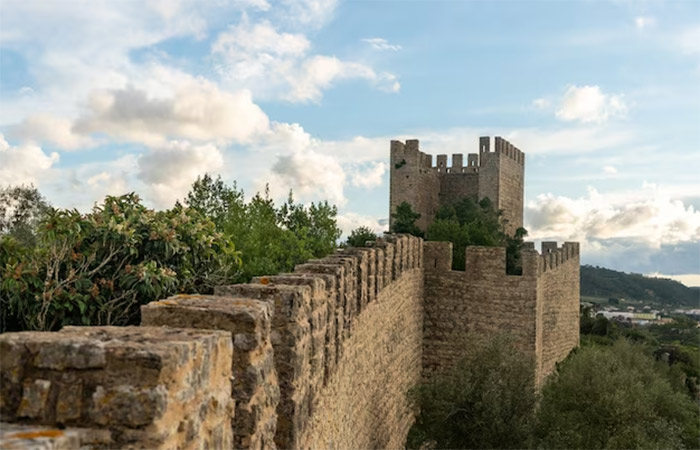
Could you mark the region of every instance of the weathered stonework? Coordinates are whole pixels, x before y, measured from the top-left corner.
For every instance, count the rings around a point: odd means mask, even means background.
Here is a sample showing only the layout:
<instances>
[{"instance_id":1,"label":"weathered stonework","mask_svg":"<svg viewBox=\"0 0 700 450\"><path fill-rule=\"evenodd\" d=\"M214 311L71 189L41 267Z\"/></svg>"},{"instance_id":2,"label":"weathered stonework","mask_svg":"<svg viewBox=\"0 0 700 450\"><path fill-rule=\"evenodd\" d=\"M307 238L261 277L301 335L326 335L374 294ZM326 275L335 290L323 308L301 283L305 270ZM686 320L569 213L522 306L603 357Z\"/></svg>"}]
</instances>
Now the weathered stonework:
<instances>
[{"instance_id":1,"label":"weathered stonework","mask_svg":"<svg viewBox=\"0 0 700 450\"><path fill-rule=\"evenodd\" d=\"M214 295L179 295L142 306L142 327L67 327L56 333L23 332L0 335L0 422L0 443L0 448L197 448L307 449L314 448L402 448L415 415L405 394L423 378L456 362L469 332L484 336L509 331L523 350L535 356L537 381L541 381L578 343L579 248L577 243L543 243L541 256L532 246L523 252L523 275L505 274L505 248L467 247L465 271L452 271L452 244L443 242L427 242L412 236L388 234L364 248L349 248L297 266L294 273L257 277L249 284L216 287ZM479 155L469 155L466 167L460 155L453 155L453 167L447 167L447 156L439 155L434 169L429 156L418 151L418 141L392 142L392 208L403 197L427 217L442 203L463 197L493 198L512 224L522 224L522 172L525 155L504 140L495 138L496 153L488 152L489 138L481 138Z\"/></svg>"},{"instance_id":2,"label":"weathered stonework","mask_svg":"<svg viewBox=\"0 0 700 450\"><path fill-rule=\"evenodd\" d=\"M512 335L523 350L536 358L536 380L541 381L554 369L555 363L562 360L578 344L579 264L579 249L577 243L565 243L562 248L546 248L541 256L533 248L523 252L523 275L506 275L505 248L489 247L466 247L466 271L452 270L452 244L440 242L425 242L425 314L423 340L423 355L424 375L451 367L461 357L461 349L471 333L486 336L507 332Z\"/></svg>"},{"instance_id":3,"label":"weathered stonework","mask_svg":"<svg viewBox=\"0 0 700 450\"><path fill-rule=\"evenodd\" d=\"M7 333L0 335L0 407L1 421L57 427L81 427L81 444L98 447L175 448L231 447L230 422L233 410L230 388L232 349L230 334L213 331L142 327L66 327L58 332L35 332Z\"/></svg>"},{"instance_id":4,"label":"weathered stonework","mask_svg":"<svg viewBox=\"0 0 700 450\"><path fill-rule=\"evenodd\" d=\"M468 154L466 166L462 154L452 154L452 162L449 167L446 154L437 155L435 167L431 155L421 152L418 140L407 140L405 144L399 141L391 141L390 178L390 214L395 212L398 205L405 201L411 205L414 211L422 214L416 223L423 230L427 229L440 206L454 203L465 197L478 201L487 197L492 201L495 208L502 209L507 233L513 234L517 228L522 227L525 153L500 137L494 137L494 151L491 151L490 137L481 137L479 141L479 152ZM390 226L393 220L390 215Z\"/></svg>"},{"instance_id":5,"label":"weathered stonework","mask_svg":"<svg viewBox=\"0 0 700 450\"><path fill-rule=\"evenodd\" d=\"M279 389L276 372L274 366L270 332L272 313L269 304L251 299L196 295L179 295L165 300L151 303L142 307L142 326L168 326L182 328L212 329L230 332L234 355L231 361L231 370L233 379L232 396L236 404L235 420L229 425L233 428L234 444L235 448L248 448L253 449L274 448L274 437L276 429L276 408L279 401Z\"/></svg>"}]
</instances>

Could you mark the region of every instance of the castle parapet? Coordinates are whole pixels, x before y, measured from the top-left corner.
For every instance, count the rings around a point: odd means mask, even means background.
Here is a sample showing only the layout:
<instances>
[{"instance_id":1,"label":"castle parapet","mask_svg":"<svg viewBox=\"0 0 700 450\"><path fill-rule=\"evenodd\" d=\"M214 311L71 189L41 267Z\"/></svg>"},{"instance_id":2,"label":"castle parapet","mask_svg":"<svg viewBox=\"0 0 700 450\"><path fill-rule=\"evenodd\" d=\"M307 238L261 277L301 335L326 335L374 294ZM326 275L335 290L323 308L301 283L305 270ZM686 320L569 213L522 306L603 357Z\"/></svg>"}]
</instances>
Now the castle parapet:
<instances>
[{"instance_id":1,"label":"castle parapet","mask_svg":"<svg viewBox=\"0 0 700 450\"><path fill-rule=\"evenodd\" d=\"M551 241L543 241L541 244L541 248L542 252L538 266L540 272L544 272L555 269L567 261L574 259L578 262L580 255L580 244L577 242L567 242L563 243L562 247L558 247L557 242Z\"/></svg>"}]
</instances>

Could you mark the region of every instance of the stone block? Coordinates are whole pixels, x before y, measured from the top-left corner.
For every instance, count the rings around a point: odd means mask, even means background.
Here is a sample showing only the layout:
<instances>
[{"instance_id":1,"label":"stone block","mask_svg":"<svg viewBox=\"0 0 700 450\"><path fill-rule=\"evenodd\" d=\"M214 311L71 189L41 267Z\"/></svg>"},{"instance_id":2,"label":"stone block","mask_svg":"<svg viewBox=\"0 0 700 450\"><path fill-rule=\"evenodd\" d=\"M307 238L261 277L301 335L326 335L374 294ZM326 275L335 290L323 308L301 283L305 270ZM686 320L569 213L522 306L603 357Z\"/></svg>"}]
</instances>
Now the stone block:
<instances>
[{"instance_id":1,"label":"stone block","mask_svg":"<svg viewBox=\"0 0 700 450\"><path fill-rule=\"evenodd\" d=\"M5 420L52 427L79 426L98 431L105 446L116 447L127 445L137 447L205 447L214 441L213 431L222 423L229 423L232 415L231 382L232 341L230 333L187 329L140 327L66 327L58 332L33 332L7 333L0 335L0 376L2 380L2 413ZM199 423L195 433L178 432L172 423L185 411L198 411L202 405L219 404L221 408L212 408ZM216 438L231 445L230 426L228 431Z\"/></svg>"},{"instance_id":2,"label":"stone block","mask_svg":"<svg viewBox=\"0 0 700 450\"><path fill-rule=\"evenodd\" d=\"M177 295L164 300L150 303L142 307L142 324L150 326L171 326L189 328L222 330L230 333L235 354L230 363L233 382L231 394L236 403L235 421L233 423L233 441L236 448L263 442L272 442L275 435L276 409L279 402L280 394L274 362L271 334L274 304L266 300L225 296L193 295ZM272 426L269 425L270 417L274 418Z\"/></svg>"}]
</instances>

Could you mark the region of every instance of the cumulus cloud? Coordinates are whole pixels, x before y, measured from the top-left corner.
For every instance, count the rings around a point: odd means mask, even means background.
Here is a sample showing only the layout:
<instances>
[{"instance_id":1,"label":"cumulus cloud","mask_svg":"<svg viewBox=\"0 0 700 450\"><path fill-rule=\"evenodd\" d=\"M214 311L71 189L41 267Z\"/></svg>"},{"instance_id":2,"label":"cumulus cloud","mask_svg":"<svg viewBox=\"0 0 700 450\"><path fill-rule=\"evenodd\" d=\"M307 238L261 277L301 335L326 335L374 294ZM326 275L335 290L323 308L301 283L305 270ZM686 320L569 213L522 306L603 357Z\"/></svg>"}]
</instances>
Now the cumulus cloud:
<instances>
[{"instance_id":1,"label":"cumulus cloud","mask_svg":"<svg viewBox=\"0 0 700 450\"><path fill-rule=\"evenodd\" d=\"M249 91L227 92L208 81L185 76L172 88L172 93L161 95L151 94L145 90L131 86L121 89L93 92L88 103L89 111L77 120L73 129L83 134L104 133L120 139L142 142L148 145L161 145L169 139L180 138L201 141L222 141L249 142L254 136L266 132L269 126L268 116L253 102Z\"/></svg>"},{"instance_id":2,"label":"cumulus cloud","mask_svg":"<svg viewBox=\"0 0 700 450\"><path fill-rule=\"evenodd\" d=\"M391 44L385 39L381 38L365 38L361 40L370 45L373 49L381 51L397 51L401 49L401 45Z\"/></svg>"},{"instance_id":3,"label":"cumulus cloud","mask_svg":"<svg viewBox=\"0 0 700 450\"><path fill-rule=\"evenodd\" d=\"M613 166L610 166L608 165L603 167L603 172L607 174L613 175L618 173L617 169Z\"/></svg>"},{"instance_id":4,"label":"cumulus cloud","mask_svg":"<svg viewBox=\"0 0 700 450\"><path fill-rule=\"evenodd\" d=\"M657 248L664 244L675 244L680 242L700 240L700 211L696 211L693 206L685 206L682 201L672 199L656 186L646 185L636 192L615 193L601 193L590 187L587 195L577 199L549 194L540 195L526 205L526 223L534 239L543 239L576 240L584 242L612 239L633 241L643 245Z\"/></svg>"},{"instance_id":5,"label":"cumulus cloud","mask_svg":"<svg viewBox=\"0 0 700 450\"><path fill-rule=\"evenodd\" d=\"M0 134L0 186L8 185L31 184L37 184L37 180L48 172L59 159L59 155L55 152L48 155L38 146L33 144L28 144L17 146L12 146L7 142L2 134Z\"/></svg>"},{"instance_id":6,"label":"cumulus cloud","mask_svg":"<svg viewBox=\"0 0 700 450\"><path fill-rule=\"evenodd\" d=\"M356 169L351 172L351 182L353 186L362 187L368 189L374 188L380 186L382 183L385 172L386 174L387 164L383 162L376 162L369 165L369 167L362 169Z\"/></svg>"},{"instance_id":7,"label":"cumulus cloud","mask_svg":"<svg viewBox=\"0 0 700 450\"><path fill-rule=\"evenodd\" d=\"M265 181L273 181L270 187L272 196L278 198L286 195L291 188L295 195L305 200L326 200L341 206L347 202L343 191L346 179L345 171L334 157L306 150L287 154L278 155L271 169L269 176Z\"/></svg>"},{"instance_id":8,"label":"cumulus cloud","mask_svg":"<svg viewBox=\"0 0 700 450\"><path fill-rule=\"evenodd\" d=\"M197 177L206 173L219 173L223 166L223 154L217 147L211 144L197 145L183 141L172 141L158 148L153 149L138 159L138 178L144 182L148 191L148 196L157 207L164 208L171 207L175 201L184 197Z\"/></svg>"},{"instance_id":9,"label":"cumulus cloud","mask_svg":"<svg viewBox=\"0 0 700 450\"><path fill-rule=\"evenodd\" d=\"M371 67L360 62L344 61L334 56L317 55L309 54L310 43L304 34L280 32L268 21L253 24L246 19L239 24L220 34L212 46L211 51L215 58L217 71L225 82L232 87L250 89L257 95L269 98L279 98L293 102L319 101L322 96L323 91L331 87L334 82L346 79L366 79L379 89L390 92L398 92L400 85L395 75L384 72L378 73Z\"/></svg>"},{"instance_id":10,"label":"cumulus cloud","mask_svg":"<svg viewBox=\"0 0 700 450\"><path fill-rule=\"evenodd\" d=\"M598 123L603 122L612 117L624 115L627 111L627 106L623 99L623 96L618 94L604 94L601 90L599 86L581 86L571 85L567 89L564 95L559 108L556 113L556 117L564 121L578 121L584 123Z\"/></svg>"},{"instance_id":11,"label":"cumulus cloud","mask_svg":"<svg viewBox=\"0 0 700 450\"><path fill-rule=\"evenodd\" d=\"M322 27L332 18L339 0L279 0L277 15L279 21L291 26L305 29Z\"/></svg>"},{"instance_id":12,"label":"cumulus cloud","mask_svg":"<svg viewBox=\"0 0 700 450\"><path fill-rule=\"evenodd\" d=\"M387 221L370 216L356 214L354 213L346 213L337 215L337 222L338 226L342 231L342 236L345 237L349 236L352 231L360 226L364 226L369 228L380 236L383 231L388 231Z\"/></svg>"},{"instance_id":13,"label":"cumulus cloud","mask_svg":"<svg viewBox=\"0 0 700 450\"><path fill-rule=\"evenodd\" d=\"M20 124L10 127L10 134L14 137L23 141L39 143L47 142L55 145L65 150L75 150L95 145L95 142L87 136L79 134L74 131L72 121L66 118L58 117L48 114L34 114L23 120Z\"/></svg>"}]
</instances>

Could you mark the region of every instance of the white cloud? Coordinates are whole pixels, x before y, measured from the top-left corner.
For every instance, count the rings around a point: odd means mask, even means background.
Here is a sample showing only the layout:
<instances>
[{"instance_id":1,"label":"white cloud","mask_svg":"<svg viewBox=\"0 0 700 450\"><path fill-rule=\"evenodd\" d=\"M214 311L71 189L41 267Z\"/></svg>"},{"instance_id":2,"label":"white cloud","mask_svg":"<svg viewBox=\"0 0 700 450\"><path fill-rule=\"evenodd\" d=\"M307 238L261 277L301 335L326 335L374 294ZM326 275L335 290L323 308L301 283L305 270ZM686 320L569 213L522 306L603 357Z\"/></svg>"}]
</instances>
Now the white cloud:
<instances>
[{"instance_id":1,"label":"white cloud","mask_svg":"<svg viewBox=\"0 0 700 450\"><path fill-rule=\"evenodd\" d=\"M401 45L391 44L385 39L381 38L365 38L361 40L370 45L373 49L381 51L397 51L401 49Z\"/></svg>"},{"instance_id":2,"label":"white cloud","mask_svg":"<svg viewBox=\"0 0 700 450\"><path fill-rule=\"evenodd\" d=\"M278 155L267 176L258 180L260 184L269 182L272 198L283 198L292 189L295 196L305 201L318 200L326 200L340 206L344 205L346 201L343 190L346 179L345 172L336 159L330 156L307 150Z\"/></svg>"},{"instance_id":3,"label":"white cloud","mask_svg":"<svg viewBox=\"0 0 700 450\"><path fill-rule=\"evenodd\" d=\"M692 27L680 31L673 42L682 53L693 55L700 54L700 25Z\"/></svg>"},{"instance_id":4,"label":"white cloud","mask_svg":"<svg viewBox=\"0 0 700 450\"><path fill-rule=\"evenodd\" d=\"M278 4L278 19L288 25L304 29L321 27L327 23L332 18L339 0L280 0Z\"/></svg>"},{"instance_id":5,"label":"white cloud","mask_svg":"<svg viewBox=\"0 0 700 450\"><path fill-rule=\"evenodd\" d=\"M636 28L642 30L646 28L652 27L657 24L656 23L656 18L652 16L639 16L635 17L634 21Z\"/></svg>"},{"instance_id":6,"label":"white cloud","mask_svg":"<svg viewBox=\"0 0 700 450\"><path fill-rule=\"evenodd\" d=\"M334 56L317 55L309 54L310 43L305 35L279 32L272 23L265 21L254 25L245 18L241 23L220 34L212 46L211 50L215 60L218 73L229 86L238 89L243 88L252 90L255 95L265 98L278 98L293 102L320 101L323 91L333 86L334 82L346 79L365 79L381 90L397 93L400 87L395 75L388 73L378 73L368 65L358 62L344 61Z\"/></svg>"},{"instance_id":7,"label":"white cloud","mask_svg":"<svg viewBox=\"0 0 700 450\"><path fill-rule=\"evenodd\" d=\"M94 141L88 137L77 133L73 129L73 125L71 120L47 114L34 114L23 120L20 124L10 127L10 134L14 137L24 141L39 143L47 142L55 145L65 150L74 150L95 145Z\"/></svg>"},{"instance_id":8,"label":"white cloud","mask_svg":"<svg viewBox=\"0 0 700 450\"><path fill-rule=\"evenodd\" d=\"M578 121L584 123L598 123L606 121L611 117L620 116L624 115L627 111L627 106L624 101L622 95L616 94L604 94L601 90L599 86L582 86L570 85L567 89L562 100L560 107L556 113L557 118L566 121Z\"/></svg>"},{"instance_id":9,"label":"white cloud","mask_svg":"<svg viewBox=\"0 0 700 450\"><path fill-rule=\"evenodd\" d=\"M123 89L95 92L91 95L88 107L89 111L77 120L74 129L84 134L95 133L106 133L116 138L140 142L150 145L161 145L169 139L182 138L199 141L224 141L247 142L268 130L269 121L265 113L252 100L248 91L228 92L220 90L215 84L203 79L178 74L172 82L160 87L170 92L150 94L146 89L129 86Z\"/></svg>"},{"instance_id":10,"label":"white cloud","mask_svg":"<svg viewBox=\"0 0 700 450\"><path fill-rule=\"evenodd\" d=\"M700 211L696 211L693 206L685 206L682 201L672 199L661 189L653 185L645 185L637 191L601 193L590 187L587 196L575 199L551 194L543 194L528 202L526 208L526 226L534 239L576 240L583 242L612 239L633 241L641 245L657 248L661 245L700 240Z\"/></svg>"},{"instance_id":11,"label":"white cloud","mask_svg":"<svg viewBox=\"0 0 700 450\"><path fill-rule=\"evenodd\" d=\"M671 279L679 282L689 287L700 287L700 274L674 274L670 275L657 272L645 274L647 277L663 278Z\"/></svg>"},{"instance_id":12,"label":"white cloud","mask_svg":"<svg viewBox=\"0 0 700 450\"><path fill-rule=\"evenodd\" d=\"M223 154L218 148L211 144L197 145L182 141L173 141L140 157L138 161L139 170L138 178L146 184L148 195L156 207L163 208L171 207L175 201L184 197L197 177L206 173L219 173L223 166Z\"/></svg>"},{"instance_id":13,"label":"white cloud","mask_svg":"<svg viewBox=\"0 0 700 450\"><path fill-rule=\"evenodd\" d=\"M388 231L388 227L385 223L386 221L371 216L361 215L353 213L346 213L337 215L337 222L338 226L342 231L342 237L347 238L353 230L361 226L364 226L369 228L380 236L383 231Z\"/></svg>"},{"instance_id":14,"label":"white cloud","mask_svg":"<svg viewBox=\"0 0 700 450\"><path fill-rule=\"evenodd\" d=\"M613 175L618 173L618 170L613 166L609 166L609 165L603 167L603 172L607 174Z\"/></svg>"},{"instance_id":15,"label":"white cloud","mask_svg":"<svg viewBox=\"0 0 700 450\"><path fill-rule=\"evenodd\" d=\"M538 98L534 100L533 101L533 106L537 109L546 109L550 106L550 102L548 99L544 98Z\"/></svg>"},{"instance_id":16,"label":"white cloud","mask_svg":"<svg viewBox=\"0 0 700 450\"><path fill-rule=\"evenodd\" d=\"M54 152L48 155L38 146L33 144L28 144L17 146L12 146L7 142L2 134L0 134L0 186L8 185L31 184L37 184L38 179L48 172L59 159L59 155Z\"/></svg>"},{"instance_id":17,"label":"white cloud","mask_svg":"<svg viewBox=\"0 0 700 450\"><path fill-rule=\"evenodd\" d=\"M383 162L375 162L363 170L360 169L356 169L351 172L351 182L353 186L362 187L368 189L374 188L380 186L382 183L385 172L386 174L387 164Z\"/></svg>"}]
</instances>

